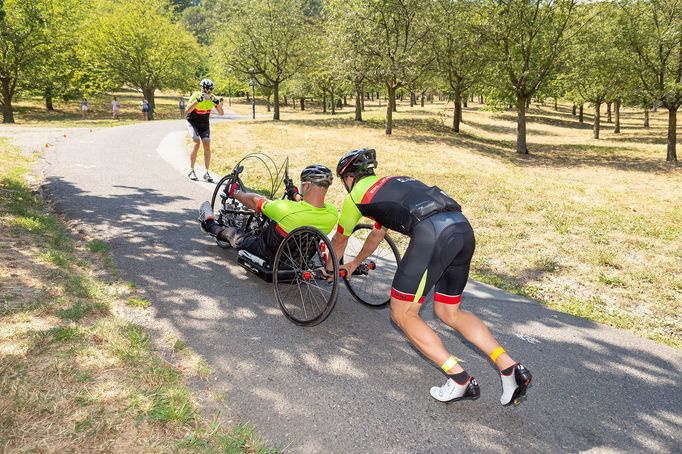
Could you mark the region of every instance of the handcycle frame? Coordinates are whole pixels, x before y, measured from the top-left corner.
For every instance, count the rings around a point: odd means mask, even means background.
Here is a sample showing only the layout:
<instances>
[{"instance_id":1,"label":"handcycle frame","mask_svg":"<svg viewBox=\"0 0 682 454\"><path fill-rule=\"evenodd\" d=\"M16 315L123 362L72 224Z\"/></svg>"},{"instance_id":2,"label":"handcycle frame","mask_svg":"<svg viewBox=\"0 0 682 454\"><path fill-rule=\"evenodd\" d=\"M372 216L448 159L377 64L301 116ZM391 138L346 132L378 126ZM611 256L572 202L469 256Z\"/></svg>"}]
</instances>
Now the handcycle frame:
<instances>
[{"instance_id":1,"label":"handcycle frame","mask_svg":"<svg viewBox=\"0 0 682 454\"><path fill-rule=\"evenodd\" d=\"M244 269L273 284L276 298L283 313L289 320L298 325L309 326L319 324L327 318L336 304L340 277L344 281L352 296L361 303L371 307L384 307L389 301L388 294L376 296L363 292L360 285L354 285L356 279L350 279L340 267L333 247L328 237L318 229L306 225L293 230L284 238L271 262L245 250L239 250L237 261ZM270 156L263 153L249 153L236 164L231 172L219 180L213 192L211 203L214 213L218 213L217 221L224 224L229 223L252 235L261 234L269 221L265 216L247 208L228 195L230 186L236 182L242 190L247 188L241 178L245 161L253 160L260 161L266 168L271 178L271 185L264 195L273 201L282 184L285 188L284 197L292 191L293 183L288 174L288 157L279 168ZM369 278L370 271L377 267L376 261L366 259L352 275ZM400 255L392 239L386 234L387 251L394 256L395 266L400 263ZM359 224L354 232L372 229L369 225ZM224 248L230 247L217 240L218 245ZM331 265L330 274L325 270Z\"/></svg>"}]
</instances>

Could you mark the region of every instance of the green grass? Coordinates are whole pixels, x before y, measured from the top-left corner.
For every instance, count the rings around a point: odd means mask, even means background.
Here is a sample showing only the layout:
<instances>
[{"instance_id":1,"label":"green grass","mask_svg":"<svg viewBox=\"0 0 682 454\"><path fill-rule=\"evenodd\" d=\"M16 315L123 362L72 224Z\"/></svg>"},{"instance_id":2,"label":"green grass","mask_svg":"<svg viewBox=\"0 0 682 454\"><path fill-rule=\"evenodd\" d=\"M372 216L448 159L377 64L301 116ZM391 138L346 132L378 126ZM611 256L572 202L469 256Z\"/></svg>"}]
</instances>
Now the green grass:
<instances>
[{"instance_id":1,"label":"green grass","mask_svg":"<svg viewBox=\"0 0 682 454\"><path fill-rule=\"evenodd\" d=\"M116 443L127 443L144 452L240 452L246 446L259 446L259 452L275 452L269 448L261 448L252 430L226 428L203 419L198 404L185 384L185 370L163 360L154 349L150 336L141 327L117 318L110 309L119 303L144 308L152 302L137 295L135 285L117 280L107 243L99 239L78 243L63 221L49 212L45 204L24 180L32 161L0 139L0 234L2 258L12 260L12 268L0 267L0 280L12 282L12 288L0 287L0 323L16 331L0 338L0 449L9 452L42 452L47 445L56 452L94 452ZM205 379L211 372L204 360L198 357L192 374ZM181 340L175 342L184 358L191 352ZM102 265L114 276L102 278Z\"/></svg>"}]
</instances>

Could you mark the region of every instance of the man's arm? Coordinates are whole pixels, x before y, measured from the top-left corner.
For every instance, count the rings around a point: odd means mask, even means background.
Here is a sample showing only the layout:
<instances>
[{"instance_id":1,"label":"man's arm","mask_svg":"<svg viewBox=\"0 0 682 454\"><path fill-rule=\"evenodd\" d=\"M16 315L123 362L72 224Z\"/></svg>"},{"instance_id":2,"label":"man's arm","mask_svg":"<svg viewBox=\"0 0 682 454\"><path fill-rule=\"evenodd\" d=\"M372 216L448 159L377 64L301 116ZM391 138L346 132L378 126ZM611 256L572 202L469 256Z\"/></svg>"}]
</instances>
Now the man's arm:
<instances>
[{"instance_id":1,"label":"man's arm","mask_svg":"<svg viewBox=\"0 0 682 454\"><path fill-rule=\"evenodd\" d=\"M373 253L384 238L386 233L383 229L374 228L369 234L357 256L351 261L340 266L342 269L346 269L349 276L353 273L358 266ZM335 244L334 239L338 236L342 236L345 240L338 240L340 244L343 241L344 245L341 254L344 252L349 238L344 235L337 233L332 240L332 244ZM343 257L337 255L337 258Z\"/></svg>"},{"instance_id":2,"label":"man's arm","mask_svg":"<svg viewBox=\"0 0 682 454\"><path fill-rule=\"evenodd\" d=\"M236 194L234 196L235 199L247 208L257 212L259 203L264 203L268 201L268 199L258 194L240 191Z\"/></svg>"},{"instance_id":3,"label":"man's arm","mask_svg":"<svg viewBox=\"0 0 682 454\"><path fill-rule=\"evenodd\" d=\"M222 100L220 103L216 104L215 109L216 107L216 109L220 115L224 115L223 105L222 104Z\"/></svg>"}]
</instances>

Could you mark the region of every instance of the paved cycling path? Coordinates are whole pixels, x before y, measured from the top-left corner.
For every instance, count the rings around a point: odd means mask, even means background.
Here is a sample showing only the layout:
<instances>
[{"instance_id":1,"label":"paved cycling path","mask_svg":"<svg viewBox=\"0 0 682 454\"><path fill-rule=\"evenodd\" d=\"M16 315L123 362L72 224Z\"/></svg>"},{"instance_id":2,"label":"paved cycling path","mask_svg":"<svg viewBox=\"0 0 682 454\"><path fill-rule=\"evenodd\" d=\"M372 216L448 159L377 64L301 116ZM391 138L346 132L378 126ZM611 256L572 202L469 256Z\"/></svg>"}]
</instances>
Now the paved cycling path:
<instances>
[{"instance_id":1,"label":"paved cycling path","mask_svg":"<svg viewBox=\"0 0 682 454\"><path fill-rule=\"evenodd\" d=\"M423 313L480 383L483 396L477 401L444 405L431 399L427 391L444 377L416 353L389 320L388 310L371 310L355 303L344 289L332 315L318 327L302 328L289 323L275 304L272 287L236 265L234 252L221 250L200 231L195 220L198 204L209 197L211 185L187 180L182 163L173 163L182 157L184 122L165 121L89 130L69 130L65 139L61 130L46 130L52 141L47 151L46 189L65 216L94 227L100 236L110 241L115 260L125 278L138 284L154 303L148 323L159 337L169 330L180 335L206 359L215 372L209 383L197 383L198 389L225 400L215 404L226 420L251 421L261 435L289 452L364 453L520 452L637 451L680 452L682 445L682 352L613 329L553 311L535 303L474 282L468 285L464 306L482 317L509 351L531 369L536 378L527 401L518 408L502 408L499 403L500 386L496 372L476 350L433 320L432 303L426 302ZM0 128L0 135L9 131L28 147L31 141L18 132Z\"/></svg>"}]
</instances>

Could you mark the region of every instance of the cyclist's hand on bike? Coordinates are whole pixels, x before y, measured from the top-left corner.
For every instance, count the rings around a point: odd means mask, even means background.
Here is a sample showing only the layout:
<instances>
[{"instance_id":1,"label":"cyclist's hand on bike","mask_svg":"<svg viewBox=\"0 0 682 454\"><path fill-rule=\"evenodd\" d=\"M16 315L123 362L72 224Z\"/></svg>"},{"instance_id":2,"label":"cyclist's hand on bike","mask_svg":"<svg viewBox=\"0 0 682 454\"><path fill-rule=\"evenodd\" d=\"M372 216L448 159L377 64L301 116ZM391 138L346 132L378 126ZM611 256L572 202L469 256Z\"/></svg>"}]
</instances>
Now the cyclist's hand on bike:
<instances>
[{"instance_id":1,"label":"cyclist's hand on bike","mask_svg":"<svg viewBox=\"0 0 682 454\"><path fill-rule=\"evenodd\" d=\"M298 189L296 185L290 184L292 185L287 185L286 190L286 195L289 200L295 201L297 200L296 195L300 194Z\"/></svg>"},{"instance_id":2,"label":"cyclist's hand on bike","mask_svg":"<svg viewBox=\"0 0 682 454\"><path fill-rule=\"evenodd\" d=\"M227 193L230 198L234 198L236 194L240 192L241 190L240 186L238 183L234 182L229 185L227 189Z\"/></svg>"},{"instance_id":3,"label":"cyclist's hand on bike","mask_svg":"<svg viewBox=\"0 0 682 454\"><path fill-rule=\"evenodd\" d=\"M345 276L349 278L357 268L359 265L354 262L356 261L351 261L351 262L343 264L340 265L340 274L343 276L344 272L342 271L341 270L345 270Z\"/></svg>"}]
</instances>

